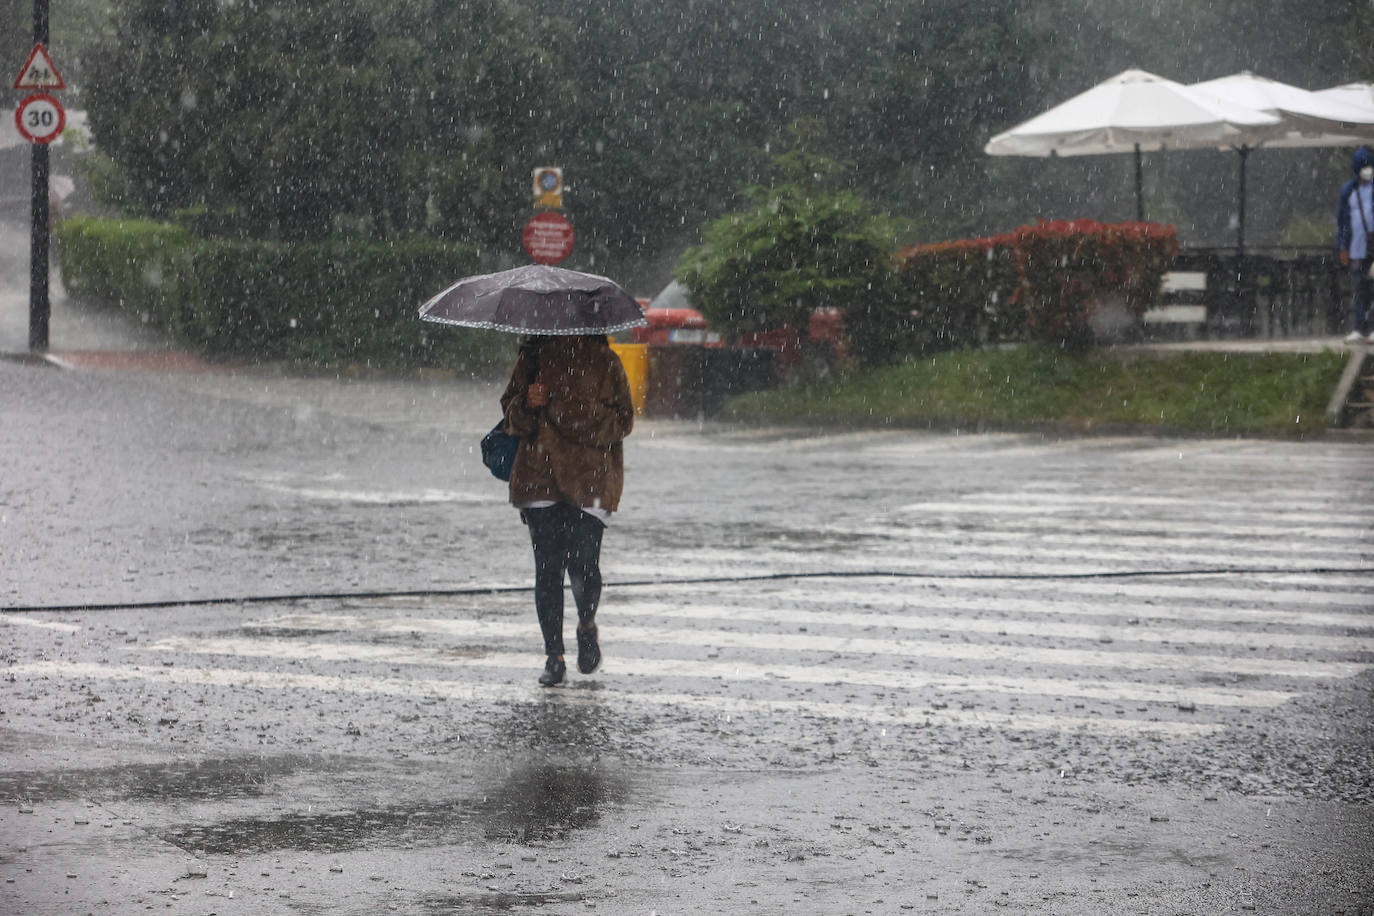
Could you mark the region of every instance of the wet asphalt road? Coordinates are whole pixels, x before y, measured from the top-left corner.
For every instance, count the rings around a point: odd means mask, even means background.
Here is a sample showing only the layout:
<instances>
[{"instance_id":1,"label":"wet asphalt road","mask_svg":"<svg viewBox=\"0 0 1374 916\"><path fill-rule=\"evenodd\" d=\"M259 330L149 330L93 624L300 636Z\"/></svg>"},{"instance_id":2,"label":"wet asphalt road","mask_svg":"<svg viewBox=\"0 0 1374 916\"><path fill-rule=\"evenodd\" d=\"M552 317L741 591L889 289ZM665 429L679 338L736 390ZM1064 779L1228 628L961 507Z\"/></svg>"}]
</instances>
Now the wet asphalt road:
<instances>
[{"instance_id":1,"label":"wet asphalt road","mask_svg":"<svg viewBox=\"0 0 1374 916\"><path fill-rule=\"evenodd\" d=\"M67 371L0 361L0 607L241 598L226 604L0 614L0 913L361 913L1374 913L1374 674L1374 464L1368 444L868 432L818 434L644 420L627 445L627 497L605 540L604 670L541 692L526 535L473 451L494 416L495 387L487 381L300 379L266 369L214 374Z\"/></svg>"}]
</instances>

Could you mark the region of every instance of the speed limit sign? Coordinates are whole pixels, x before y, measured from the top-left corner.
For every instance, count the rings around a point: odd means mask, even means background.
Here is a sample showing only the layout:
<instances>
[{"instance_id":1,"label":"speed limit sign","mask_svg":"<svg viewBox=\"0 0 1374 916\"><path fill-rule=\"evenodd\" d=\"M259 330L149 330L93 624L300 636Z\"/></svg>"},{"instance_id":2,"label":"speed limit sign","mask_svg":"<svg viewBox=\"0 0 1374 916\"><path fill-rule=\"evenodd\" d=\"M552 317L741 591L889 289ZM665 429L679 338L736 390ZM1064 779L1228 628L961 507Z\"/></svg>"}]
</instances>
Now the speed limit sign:
<instances>
[{"instance_id":1,"label":"speed limit sign","mask_svg":"<svg viewBox=\"0 0 1374 916\"><path fill-rule=\"evenodd\" d=\"M29 96L20 102L15 114L16 124L21 135L31 143L46 144L56 139L62 132L65 126L65 112L60 102L54 96L44 93L38 93Z\"/></svg>"}]
</instances>

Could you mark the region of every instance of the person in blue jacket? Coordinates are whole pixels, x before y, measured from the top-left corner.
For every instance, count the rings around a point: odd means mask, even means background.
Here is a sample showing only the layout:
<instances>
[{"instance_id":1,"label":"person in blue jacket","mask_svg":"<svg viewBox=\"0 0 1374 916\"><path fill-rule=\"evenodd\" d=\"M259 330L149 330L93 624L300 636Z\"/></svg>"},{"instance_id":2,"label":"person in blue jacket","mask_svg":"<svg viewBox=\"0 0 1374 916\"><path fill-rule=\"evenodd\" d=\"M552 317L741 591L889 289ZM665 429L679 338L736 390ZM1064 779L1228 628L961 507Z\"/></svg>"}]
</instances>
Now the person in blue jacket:
<instances>
[{"instance_id":1,"label":"person in blue jacket","mask_svg":"<svg viewBox=\"0 0 1374 916\"><path fill-rule=\"evenodd\" d=\"M1369 272L1374 266L1374 155L1368 147L1360 146L1353 155L1352 166L1355 176L1341 187L1337 213L1337 239L1341 263L1351 269L1353 289L1353 329L1345 339L1349 343L1374 342L1374 320L1370 307L1374 284Z\"/></svg>"}]
</instances>

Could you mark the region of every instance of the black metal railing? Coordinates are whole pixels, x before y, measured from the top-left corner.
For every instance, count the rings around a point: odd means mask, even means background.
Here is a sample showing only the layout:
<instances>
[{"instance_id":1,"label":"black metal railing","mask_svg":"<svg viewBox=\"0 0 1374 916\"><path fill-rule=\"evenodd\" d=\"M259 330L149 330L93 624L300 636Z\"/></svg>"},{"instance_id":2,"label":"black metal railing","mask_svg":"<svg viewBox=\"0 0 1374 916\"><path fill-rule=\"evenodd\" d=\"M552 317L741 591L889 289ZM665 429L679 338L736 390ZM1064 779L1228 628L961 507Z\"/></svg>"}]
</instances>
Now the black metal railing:
<instances>
[{"instance_id":1,"label":"black metal railing","mask_svg":"<svg viewBox=\"0 0 1374 916\"><path fill-rule=\"evenodd\" d=\"M1327 247L1248 248L1242 257L1234 248L1186 248L1178 254L1172 270L1206 273L1206 289L1196 292L1207 309L1206 323L1199 333L1211 338L1277 338L1332 335L1347 330L1350 293L1350 271L1341 265L1336 252Z\"/></svg>"}]
</instances>

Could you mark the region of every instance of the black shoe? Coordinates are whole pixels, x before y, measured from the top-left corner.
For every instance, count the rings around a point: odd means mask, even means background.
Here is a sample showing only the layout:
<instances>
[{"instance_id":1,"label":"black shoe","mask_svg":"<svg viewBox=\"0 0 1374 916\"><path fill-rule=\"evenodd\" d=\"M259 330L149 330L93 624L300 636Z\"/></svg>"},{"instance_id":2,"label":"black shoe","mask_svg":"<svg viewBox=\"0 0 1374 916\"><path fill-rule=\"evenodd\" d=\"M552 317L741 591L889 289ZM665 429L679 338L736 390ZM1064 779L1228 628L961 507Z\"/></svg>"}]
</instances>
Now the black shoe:
<instances>
[{"instance_id":1,"label":"black shoe","mask_svg":"<svg viewBox=\"0 0 1374 916\"><path fill-rule=\"evenodd\" d=\"M602 658L598 642L597 627L593 624L584 629L581 625L577 629L578 655L578 669L583 674L592 674L599 668Z\"/></svg>"},{"instance_id":2,"label":"black shoe","mask_svg":"<svg viewBox=\"0 0 1374 916\"><path fill-rule=\"evenodd\" d=\"M539 677L538 682L541 686L551 687L562 683L566 673L566 663L557 656L548 656L544 671Z\"/></svg>"}]
</instances>

